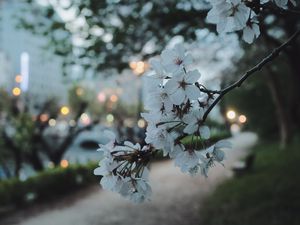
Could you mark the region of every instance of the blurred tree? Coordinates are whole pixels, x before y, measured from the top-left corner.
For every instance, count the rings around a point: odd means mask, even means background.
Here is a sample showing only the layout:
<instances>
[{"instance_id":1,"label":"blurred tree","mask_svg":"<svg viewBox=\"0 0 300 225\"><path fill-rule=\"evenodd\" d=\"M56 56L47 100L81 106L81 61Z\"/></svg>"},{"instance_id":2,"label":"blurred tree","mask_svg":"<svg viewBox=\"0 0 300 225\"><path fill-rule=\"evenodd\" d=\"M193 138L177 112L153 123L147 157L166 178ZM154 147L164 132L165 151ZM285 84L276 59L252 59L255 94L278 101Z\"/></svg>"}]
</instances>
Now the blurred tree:
<instances>
[{"instance_id":1,"label":"blurred tree","mask_svg":"<svg viewBox=\"0 0 300 225\"><path fill-rule=\"evenodd\" d=\"M230 93L226 96L222 105L226 108L226 105L233 106L238 106L240 110L247 113L249 121L248 126L263 137L268 138L278 138L283 147L289 142L292 136L293 128L295 132L297 124L293 126L292 121L292 114L291 110L295 103L292 101L294 93L292 89L287 88L293 81L293 75L287 59L276 59L272 65L267 66L265 70L260 71L257 77L248 81L247 86L241 90ZM264 45L259 45L248 47L247 52L241 60L237 72L243 71L247 69L249 64L255 59L259 59L269 51L267 40ZM237 74L230 79L233 79L239 74ZM231 80L227 80L227 84L231 82Z\"/></svg>"},{"instance_id":2,"label":"blurred tree","mask_svg":"<svg viewBox=\"0 0 300 225\"><path fill-rule=\"evenodd\" d=\"M105 1L92 0L88 1L81 0L65 2L55 1L42 6L33 0L27 0L28 6L24 11L31 12L20 18L20 26L29 30L38 35L45 35L49 40L49 46L56 54L65 56L64 66L76 64L93 71L115 68L121 70L127 67L132 56L138 56L142 58L147 58L161 51L168 41L174 36L181 35L185 41L193 41L196 37L197 30L203 27L207 27L214 31L215 27L205 23L205 18L210 6L205 0L199 1L194 0L142 1L138 0L120 1L109 0ZM268 76L264 83L269 88L276 106L277 115L281 118L293 118L292 128L287 128L286 119L281 119L280 125L286 129L280 128L282 136L288 136L281 139L286 143L292 134L300 125L300 104L296 104L300 99L300 90L297 86L300 82L300 42L296 41L292 48L288 48L285 52L288 67L291 68L289 77L285 79L288 83L282 83L282 79L274 78L278 73L274 67L267 70L274 76ZM265 4L264 14L260 15L259 20L262 37L258 39L256 49L263 48L267 52L279 45L296 31L300 25L299 14L299 3L294 12L282 10L272 4ZM293 93L287 97L286 93L278 88L284 84L288 86ZM259 1L248 1L247 4L259 5ZM249 65L253 64L256 58L251 58ZM286 110L282 111L282 103ZM66 14L71 15L66 19Z\"/></svg>"},{"instance_id":3,"label":"blurred tree","mask_svg":"<svg viewBox=\"0 0 300 225\"><path fill-rule=\"evenodd\" d=\"M1 135L0 142L0 162L8 177L10 175L7 171L6 159L9 157L13 159L15 168L14 175L18 176L23 163L26 162L30 164L33 168L35 170L39 171L44 169L43 159L46 157L56 165L59 165L64 154L78 135L82 132L86 130L92 129L94 125L98 124L98 118L87 125L84 125L79 122L81 114L85 112L88 105L88 103L84 101L77 102L77 107L73 111L73 115L70 115L70 119L75 122L67 125L65 135L56 139L51 139L51 135L46 130L53 129L49 124L49 119L57 119L60 115L60 108L55 99L48 99L42 104L37 115L30 112L20 98L11 97L3 90L1 90L0 109L0 119L1 123L0 134Z\"/></svg>"}]
</instances>

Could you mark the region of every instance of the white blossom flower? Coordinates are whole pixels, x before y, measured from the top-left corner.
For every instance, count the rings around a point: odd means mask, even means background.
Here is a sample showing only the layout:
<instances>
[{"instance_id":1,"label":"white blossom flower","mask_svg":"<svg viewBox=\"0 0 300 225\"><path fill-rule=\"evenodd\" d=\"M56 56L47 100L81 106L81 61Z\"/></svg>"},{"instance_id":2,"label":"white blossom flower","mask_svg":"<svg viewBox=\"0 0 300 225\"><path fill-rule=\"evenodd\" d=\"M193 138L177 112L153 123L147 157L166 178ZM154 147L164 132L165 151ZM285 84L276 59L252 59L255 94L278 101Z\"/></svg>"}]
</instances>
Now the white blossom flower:
<instances>
[{"instance_id":1,"label":"white blossom flower","mask_svg":"<svg viewBox=\"0 0 300 225\"><path fill-rule=\"evenodd\" d=\"M275 4L279 7L284 8L288 7L287 6L288 1L289 1L295 6L297 5L295 0L265 0L260 0L260 4L264 4L271 1L275 2Z\"/></svg>"},{"instance_id":2,"label":"white blossom flower","mask_svg":"<svg viewBox=\"0 0 300 225\"><path fill-rule=\"evenodd\" d=\"M182 44L178 44L176 45L175 45L174 49L169 50L169 49L163 51L161 55L162 63L166 71L167 72L174 73L183 70L185 67L193 62L192 58L190 54L186 54L184 48Z\"/></svg>"},{"instance_id":3,"label":"white blossom flower","mask_svg":"<svg viewBox=\"0 0 300 225\"><path fill-rule=\"evenodd\" d=\"M186 66L192 62L190 55L185 53L182 45L176 45L174 49L170 50L165 50L162 54L162 64L157 60L151 60L150 64L156 72L147 77L150 81L147 86L150 93L145 104L145 108L149 111L140 115L147 121L146 137L145 140L147 144L143 146L126 141L122 144L117 144L116 137L113 133L107 131L103 134L109 141L105 144L101 144L98 150L101 155L101 159L99 163L99 167L94 170L94 174L102 177L100 183L103 188L115 192L132 201L138 203L143 202L150 199L152 192L148 179L149 172L147 168L149 162L155 154L157 150L162 150L164 155L168 155L175 160L175 165L180 167L181 171L189 174L193 176L200 172L206 177L210 167L214 166L214 160L221 163L225 157L223 149L230 145L225 141L221 141L212 146L204 151L199 151L195 149L195 143L189 144L184 143L184 138L190 134L201 139L208 139L210 135L210 131L208 127L203 124L204 109L210 105L212 100L212 96L200 91L201 84L196 83L200 77L198 70L188 71ZM230 4L224 12L226 16L239 20L241 16L236 11L243 11L243 6L240 0L212 0L215 2L225 2ZM259 35L254 32L253 38L246 29L246 40L252 40ZM232 15L227 15L230 10L233 10Z\"/></svg>"},{"instance_id":4,"label":"white blossom flower","mask_svg":"<svg viewBox=\"0 0 300 225\"><path fill-rule=\"evenodd\" d=\"M197 154L196 154L194 150L189 149L187 150L177 154L175 160L175 165L179 167L180 167L181 171L185 173L185 172L189 172L191 170L196 166L197 166L199 162L199 158Z\"/></svg>"},{"instance_id":5,"label":"white blossom flower","mask_svg":"<svg viewBox=\"0 0 300 225\"><path fill-rule=\"evenodd\" d=\"M173 106L173 104L171 100L170 95L163 87L155 87L151 93L147 96L145 104L145 108L146 110L150 110L158 112L169 112L172 110Z\"/></svg>"},{"instance_id":6,"label":"white blossom flower","mask_svg":"<svg viewBox=\"0 0 300 225\"><path fill-rule=\"evenodd\" d=\"M250 44L255 40L253 39L259 38L257 37L261 34L260 33L259 27L257 23L253 22L254 23L247 23L247 25L243 30L243 37L242 37L244 41Z\"/></svg>"},{"instance_id":7,"label":"white blossom flower","mask_svg":"<svg viewBox=\"0 0 300 225\"><path fill-rule=\"evenodd\" d=\"M206 152L210 154L208 155L211 155L212 159L216 161L221 163L224 159L225 155L224 151L221 149L231 148L232 145L231 144L229 141L222 140L220 141L219 141L214 145L207 149Z\"/></svg>"},{"instance_id":8,"label":"white blossom flower","mask_svg":"<svg viewBox=\"0 0 300 225\"><path fill-rule=\"evenodd\" d=\"M154 73L150 73L149 75L151 78L158 79L158 81L162 82L168 75L166 73L162 65L160 60L156 59L150 59L150 60L149 64L150 62L151 67L154 71Z\"/></svg>"},{"instance_id":9,"label":"white blossom flower","mask_svg":"<svg viewBox=\"0 0 300 225\"><path fill-rule=\"evenodd\" d=\"M211 0L212 8L208 13L207 18L208 22L211 23L216 24L218 33L225 33L240 30L244 28L248 19L250 11L250 9L240 0Z\"/></svg>"},{"instance_id":10,"label":"white blossom flower","mask_svg":"<svg viewBox=\"0 0 300 225\"><path fill-rule=\"evenodd\" d=\"M171 148L171 147L174 143L174 137L171 133L167 131L167 127L164 125L158 126L158 127L155 125L149 125L147 128L146 137L145 139L146 143L151 144L157 149L162 149L164 153L164 155L166 155L170 152Z\"/></svg>"},{"instance_id":11,"label":"white blossom flower","mask_svg":"<svg viewBox=\"0 0 300 225\"><path fill-rule=\"evenodd\" d=\"M188 114L183 117L183 122L185 122L187 124L183 131L188 134L195 134L199 133L200 137L204 139L208 139L210 136L210 131L208 127L203 125L203 116L204 112L202 108L199 108L192 111Z\"/></svg>"},{"instance_id":12,"label":"white blossom flower","mask_svg":"<svg viewBox=\"0 0 300 225\"><path fill-rule=\"evenodd\" d=\"M285 8L288 2L288 0L274 0L275 3L278 7Z\"/></svg>"},{"instance_id":13,"label":"white blossom flower","mask_svg":"<svg viewBox=\"0 0 300 225\"><path fill-rule=\"evenodd\" d=\"M173 76L165 85L166 92L170 95L170 98L173 103L173 104L178 105L182 104L186 98L186 97L190 99L191 100L196 100L199 98L200 94L200 90L194 85L199 79L201 75L200 74L198 70L194 70L186 73L184 72L183 71L176 76Z\"/></svg>"},{"instance_id":14,"label":"white blossom flower","mask_svg":"<svg viewBox=\"0 0 300 225\"><path fill-rule=\"evenodd\" d=\"M151 187L148 182L144 179L138 178L140 179L135 179L133 183L134 183L134 187L135 189L133 193L131 194L130 198L133 202L140 203L145 201L146 200L150 200L151 194L152 196L152 191Z\"/></svg>"}]
</instances>

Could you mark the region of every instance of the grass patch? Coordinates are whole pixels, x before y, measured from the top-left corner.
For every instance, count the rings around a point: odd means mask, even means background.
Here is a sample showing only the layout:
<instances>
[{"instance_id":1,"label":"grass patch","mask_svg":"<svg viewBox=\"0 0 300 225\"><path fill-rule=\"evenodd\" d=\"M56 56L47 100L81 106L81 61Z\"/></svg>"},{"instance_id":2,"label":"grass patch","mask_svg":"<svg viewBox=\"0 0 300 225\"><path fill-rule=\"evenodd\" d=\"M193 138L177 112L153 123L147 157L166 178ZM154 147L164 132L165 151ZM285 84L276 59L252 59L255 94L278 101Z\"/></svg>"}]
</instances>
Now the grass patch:
<instances>
[{"instance_id":1,"label":"grass patch","mask_svg":"<svg viewBox=\"0 0 300 225\"><path fill-rule=\"evenodd\" d=\"M280 150L277 144L263 143L254 148L256 156L253 171L239 178L234 178L225 182L219 186L215 192L207 199L201 212L201 219L200 224L211 225L300 225L300 219L300 140L291 145L285 150Z\"/></svg>"}]
</instances>

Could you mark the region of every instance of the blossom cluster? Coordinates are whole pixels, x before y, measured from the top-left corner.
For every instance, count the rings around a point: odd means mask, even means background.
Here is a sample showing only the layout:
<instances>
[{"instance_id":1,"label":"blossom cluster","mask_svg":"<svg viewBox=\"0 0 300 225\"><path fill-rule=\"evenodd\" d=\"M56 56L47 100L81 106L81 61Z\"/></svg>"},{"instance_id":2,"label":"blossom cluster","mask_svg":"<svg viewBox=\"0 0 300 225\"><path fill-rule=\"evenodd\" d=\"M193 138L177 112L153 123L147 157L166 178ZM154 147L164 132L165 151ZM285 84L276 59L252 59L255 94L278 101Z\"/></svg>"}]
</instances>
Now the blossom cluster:
<instances>
[{"instance_id":1,"label":"blossom cluster","mask_svg":"<svg viewBox=\"0 0 300 225\"><path fill-rule=\"evenodd\" d=\"M177 45L172 49L168 49L163 51L159 59L152 59L150 63L154 71L148 77L148 87L149 91L145 105L146 112L142 113L142 117L148 122L145 141L148 144L142 147L138 144L135 145L127 141L122 144L118 144L114 135L110 134L110 142L105 145L100 145L99 153L103 156L94 174L102 176L101 182L102 188L117 192L135 202L141 202L150 198L151 192L151 188L148 181L148 171L147 167L150 161L157 151L163 151L164 155L174 159L176 166L180 167L181 171L193 175L200 174L207 176L209 168L213 167L215 162L222 163L225 157L223 150L230 147L230 142L222 140L211 146L208 145L206 140L210 138L210 129L204 124L205 120L204 115L218 93L209 90L203 85L199 83L200 74L198 70L188 70L189 65L193 62L192 56L185 52L183 45Z\"/></svg>"},{"instance_id":2,"label":"blossom cluster","mask_svg":"<svg viewBox=\"0 0 300 225\"><path fill-rule=\"evenodd\" d=\"M94 170L94 174L97 175L102 176L100 183L104 189L120 193L124 197L128 198L135 202L142 202L150 198L152 192L148 180L148 176L149 172L147 168L147 165L153 152L148 145L144 146L143 148L138 144L133 144L127 141L122 145L117 143L115 135L109 131L105 131L104 135L110 139L108 143L100 146L98 150L101 155L101 159L99 165L99 167Z\"/></svg>"},{"instance_id":3,"label":"blossom cluster","mask_svg":"<svg viewBox=\"0 0 300 225\"><path fill-rule=\"evenodd\" d=\"M244 1L240 0L209 0L213 8L208 12L207 19L208 23L216 24L218 33L225 33L243 30L243 40L248 43L252 43L260 34L259 24L258 19L259 14L263 8L269 4L274 4L278 7L283 9L287 8L289 2L291 2L295 7L296 3L294 0L264 0L252 1L248 0Z\"/></svg>"}]
</instances>

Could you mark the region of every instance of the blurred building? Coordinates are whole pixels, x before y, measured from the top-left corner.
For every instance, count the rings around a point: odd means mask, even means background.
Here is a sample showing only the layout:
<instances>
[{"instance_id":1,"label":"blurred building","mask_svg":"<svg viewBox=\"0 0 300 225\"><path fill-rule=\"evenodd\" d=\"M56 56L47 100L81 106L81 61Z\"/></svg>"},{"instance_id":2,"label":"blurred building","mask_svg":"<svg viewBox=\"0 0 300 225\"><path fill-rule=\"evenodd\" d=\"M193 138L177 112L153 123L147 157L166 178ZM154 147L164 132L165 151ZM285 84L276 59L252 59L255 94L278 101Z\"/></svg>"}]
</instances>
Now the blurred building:
<instances>
[{"instance_id":1,"label":"blurred building","mask_svg":"<svg viewBox=\"0 0 300 225\"><path fill-rule=\"evenodd\" d=\"M66 85L63 81L62 69L61 65L62 59L49 53L42 48L47 42L46 38L36 36L25 30L17 28L18 22L16 15L22 12L22 1L18 0L0 0L0 87L3 87L10 91L15 87L19 87L22 91L21 95L27 96L30 100L31 108L33 109L37 108L40 103L51 97L57 97L61 103L65 103L67 100L67 93L68 89ZM17 75L21 75L21 78L16 78Z\"/></svg>"}]
</instances>

